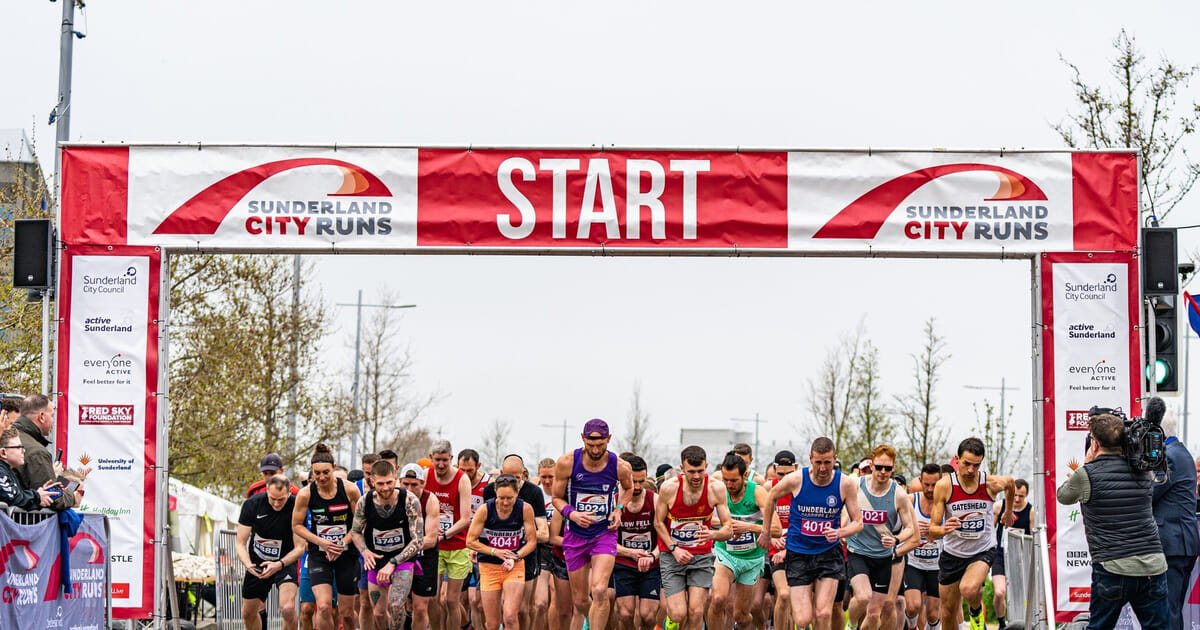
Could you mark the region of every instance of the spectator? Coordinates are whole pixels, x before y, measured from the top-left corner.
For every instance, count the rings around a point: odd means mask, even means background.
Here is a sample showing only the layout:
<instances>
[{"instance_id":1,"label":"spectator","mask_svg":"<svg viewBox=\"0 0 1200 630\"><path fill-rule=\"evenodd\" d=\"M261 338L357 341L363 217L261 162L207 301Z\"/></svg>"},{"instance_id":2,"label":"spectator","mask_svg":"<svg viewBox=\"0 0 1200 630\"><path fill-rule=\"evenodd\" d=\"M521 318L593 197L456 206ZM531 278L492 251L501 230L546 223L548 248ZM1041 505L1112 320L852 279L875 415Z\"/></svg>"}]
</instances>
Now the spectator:
<instances>
[{"instance_id":1,"label":"spectator","mask_svg":"<svg viewBox=\"0 0 1200 630\"><path fill-rule=\"evenodd\" d=\"M1182 612L1192 570L1200 550L1200 540L1194 508L1197 498L1197 482L1192 473L1192 454L1177 437L1177 418L1173 413L1164 415L1165 405L1160 397L1151 397L1144 404L1145 417L1150 420L1161 415L1161 425L1166 436L1166 454L1168 462L1168 475L1166 481L1154 484L1153 499L1153 511L1167 564L1168 626L1171 630L1183 630Z\"/></svg>"},{"instance_id":2,"label":"spectator","mask_svg":"<svg viewBox=\"0 0 1200 630\"><path fill-rule=\"evenodd\" d=\"M0 399L0 432L10 427L20 415L19 408L21 398L6 395Z\"/></svg>"},{"instance_id":3,"label":"spectator","mask_svg":"<svg viewBox=\"0 0 1200 630\"><path fill-rule=\"evenodd\" d=\"M260 460L260 473L262 478L256 481L249 486L246 494L247 498L266 491L268 481L273 477L282 473L283 465L282 458L277 454L273 453L269 453ZM290 492L294 497L300 489L289 483L289 488Z\"/></svg>"},{"instance_id":4,"label":"spectator","mask_svg":"<svg viewBox=\"0 0 1200 630\"><path fill-rule=\"evenodd\" d=\"M23 488L13 469L21 466L25 459L25 448L21 443L20 433L16 429L9 427L0 432L0 502L25 510L33 510L51 505L52 497L48 489L28 490Z\"/></svg>"},{"instance_id":5,"label":"spectator","mask_svg":"<svg viewBox=\"0 0 1200 630\"><path fill-rule=\"evenodd\" d=\"M25 462L14 470L23 487L28 488L41 488L48 482L57 480L58 476L53 459L47 449L49 442L46 436L50 435L55 419L54 406L44 394L33 394L23 399L20 408L20 416L12 426L19 431L21 444L25 447ZM62 493L49 507L57 511L75 507L79 501L78 489L75 493Z\"/></svg>"}]
</instances>

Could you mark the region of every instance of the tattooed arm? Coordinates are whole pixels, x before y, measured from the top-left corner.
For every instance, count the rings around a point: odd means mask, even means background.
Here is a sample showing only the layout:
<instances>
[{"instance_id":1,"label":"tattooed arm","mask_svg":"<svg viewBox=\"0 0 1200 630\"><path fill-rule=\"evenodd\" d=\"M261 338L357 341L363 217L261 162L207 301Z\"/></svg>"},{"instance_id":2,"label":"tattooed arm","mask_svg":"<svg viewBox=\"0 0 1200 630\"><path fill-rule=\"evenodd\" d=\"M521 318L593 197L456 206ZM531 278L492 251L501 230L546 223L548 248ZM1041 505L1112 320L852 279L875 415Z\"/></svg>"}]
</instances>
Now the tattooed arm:
<instances>
[{"instance_id":1,"label":"tattooed arm","mask_svg":"<svg viewBox=\"0 0 1200 630\"><path fill-rule=\"evenodd\" d=\"M392 561L395 565L411 560L421 550L424 540L424 520L421 516L419 501L416 495L410 492L405 492L406 498L405 507L409 528L408 543Z\"/></svg>"},{"instance_id":2,"label":"tattooed arm","mask_svg":"<svg viewBox=\"0 0 1200 630\"><path fill-rule=\"evenodd\" d=\"M350 535L356 548L360 550L364 565L367 569L376 570L376 561L380 556L368 549L365 543L364 534L366 524L365 511L367 496L360 496L356 504Z\"/></svg>"}]
</instances>

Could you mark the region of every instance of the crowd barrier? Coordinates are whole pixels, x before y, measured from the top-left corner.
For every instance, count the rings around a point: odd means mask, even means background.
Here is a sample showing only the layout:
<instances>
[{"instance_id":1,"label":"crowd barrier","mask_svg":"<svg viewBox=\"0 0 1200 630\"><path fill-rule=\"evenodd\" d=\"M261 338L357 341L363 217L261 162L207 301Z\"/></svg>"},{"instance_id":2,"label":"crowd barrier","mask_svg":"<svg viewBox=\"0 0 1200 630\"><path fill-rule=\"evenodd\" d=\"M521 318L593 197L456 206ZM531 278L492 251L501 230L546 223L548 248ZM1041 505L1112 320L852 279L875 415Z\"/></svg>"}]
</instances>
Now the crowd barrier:
<instances>
[{"instance_id":1,"label":"crowd barrier","mask_svg":"<svg viewBox=\"0 0 1200 630\"><path fill-rule=\"evenodd\" d=\"M246 630L241 614L242 604L241 589L245 570L236 553L236 532L232 530L218 530L215 535L214 554L216 562L216 616L217 630ZM278 590L272 587L266 603L268 619L265 630L282 630L282 619L279 612Z\"/></svg>"},{"instance_id":2,"label":"crowd barrier","mask_svg":"<svg viewBox=\"0 0 1200 630\"><path fill-rule=\"evenodd\" d=\"M106 515L80 512L82 519L68 549L71 574L62 578L72 583L72 596L51 590L61 574L61 537L57 511L45 510L28 511L0 503L0 547L23 547L26 554L10 554L6 557L3 583L0 589L0 628L16 630L50 627L112 629L111 572L109 546L109 523Z\"/></svg>"},{"instance_id":3,"label":"crowd barrier","mask_svg":"<svg viewBox=\"0 0 1200 630\"><path fill-rule=\"evenodd\" d=\"M1006 600L1008 621L1022 623L1027 630L1040 627L1045 616L1042 590L1037 587L1040 568L1040 555L1035 553L1032 537L1012 528L1005 528L1003 544L1005 549L1004 558L1007 583L1007 591Z\"/></svg>"}]
</instances>

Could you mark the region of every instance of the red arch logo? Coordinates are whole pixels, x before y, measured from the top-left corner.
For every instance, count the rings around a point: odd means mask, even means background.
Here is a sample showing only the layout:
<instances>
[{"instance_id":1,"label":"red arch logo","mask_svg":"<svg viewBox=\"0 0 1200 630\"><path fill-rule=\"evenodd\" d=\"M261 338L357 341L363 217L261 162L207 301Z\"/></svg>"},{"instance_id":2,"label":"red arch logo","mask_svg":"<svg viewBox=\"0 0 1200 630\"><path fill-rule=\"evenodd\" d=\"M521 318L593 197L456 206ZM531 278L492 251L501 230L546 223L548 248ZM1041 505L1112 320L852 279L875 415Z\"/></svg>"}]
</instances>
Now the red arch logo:
<instances>
[{"instance_id":1,"label":"red arch logo","mask_svg":"<svg viewBox=\"0 0 1200 630\"><path fill-rule=\"evenodd\" d=\"M268 178L285 171L298 168L321 165L336 166L342 170L343 182L340 188L328 196L348 196L391 197L391 192L379 178L361 167L344 161L325 158L299 158L277 161L259 165L228 176L202 190L174 211L154 230L153 234L214 234L223 220L236 204L252 190Z\"/></svg>"},{"instance_id":2,"label":"red arch logo","mask_svg":"<svg viewBox=\"0 0 1200 630\"><path fill-rule=\"evenodd\" d=\"M907 197L926 184L945 175L963 172L982 171L995 173L999 179L998 192L984 201L1047 200L1046 195L1039 187L1025 176L1005 168L986 164L961 163L936 166L914 171L888 181L872 189L842 209L816 232L812 238L873 239L889 216Z\"/></svg>"}]
</instances>

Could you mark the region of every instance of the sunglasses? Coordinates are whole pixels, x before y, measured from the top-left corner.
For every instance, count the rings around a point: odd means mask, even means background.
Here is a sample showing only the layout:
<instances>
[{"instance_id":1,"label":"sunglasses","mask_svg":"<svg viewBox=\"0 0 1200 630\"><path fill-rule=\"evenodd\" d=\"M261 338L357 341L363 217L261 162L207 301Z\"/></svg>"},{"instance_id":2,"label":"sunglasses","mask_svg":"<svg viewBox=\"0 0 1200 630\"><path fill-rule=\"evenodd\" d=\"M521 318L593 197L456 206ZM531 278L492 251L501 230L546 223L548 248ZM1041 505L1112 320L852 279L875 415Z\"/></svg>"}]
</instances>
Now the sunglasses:
<instances>
[{"instance_id":1,"label":"sunglasses","mask_svg":"<svg viewBox=\"0 0 1200 630\"><path fill-rule=\"evenodd\" d=\"M894 470L894 466L879 465L875 465L873 469L885 472L890 472Z\"/></svg>"}]
</instances>

